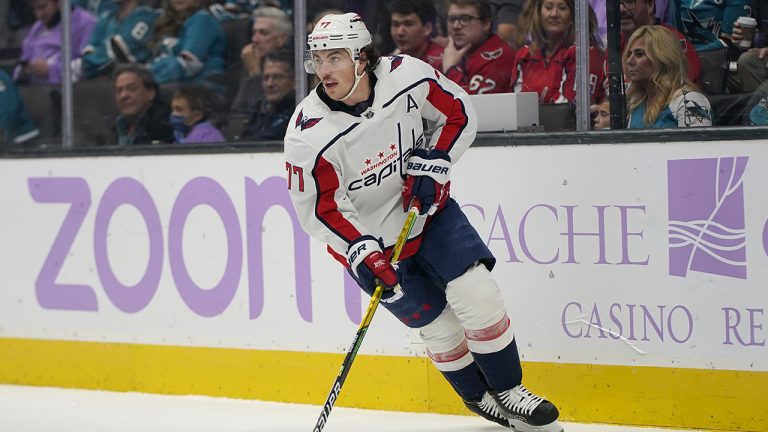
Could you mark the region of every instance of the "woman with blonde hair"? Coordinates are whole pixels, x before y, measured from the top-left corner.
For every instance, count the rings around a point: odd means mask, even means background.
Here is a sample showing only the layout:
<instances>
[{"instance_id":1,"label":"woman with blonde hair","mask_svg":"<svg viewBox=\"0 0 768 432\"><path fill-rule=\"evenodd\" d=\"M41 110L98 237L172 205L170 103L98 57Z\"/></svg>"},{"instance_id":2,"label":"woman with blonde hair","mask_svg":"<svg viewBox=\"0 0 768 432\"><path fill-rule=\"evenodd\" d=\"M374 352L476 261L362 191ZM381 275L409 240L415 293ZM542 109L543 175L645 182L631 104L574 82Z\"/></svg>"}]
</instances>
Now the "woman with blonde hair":
<instances>
[{"instance_id":1,"label":"woman with blonde hair","mask_svg":"<svg viewBox=\"0 0 768 432\"><path fill-rule=\"evenodd\" d=\"M661 25L639 27L630 37L623 58L625 76L630 77L627 92L629 111L629 128L669 128L699 126L711 126L712 122L711 105L707 99L687 77L687 60L678 40L671 31Z\"/></svg>"}]
</instances>

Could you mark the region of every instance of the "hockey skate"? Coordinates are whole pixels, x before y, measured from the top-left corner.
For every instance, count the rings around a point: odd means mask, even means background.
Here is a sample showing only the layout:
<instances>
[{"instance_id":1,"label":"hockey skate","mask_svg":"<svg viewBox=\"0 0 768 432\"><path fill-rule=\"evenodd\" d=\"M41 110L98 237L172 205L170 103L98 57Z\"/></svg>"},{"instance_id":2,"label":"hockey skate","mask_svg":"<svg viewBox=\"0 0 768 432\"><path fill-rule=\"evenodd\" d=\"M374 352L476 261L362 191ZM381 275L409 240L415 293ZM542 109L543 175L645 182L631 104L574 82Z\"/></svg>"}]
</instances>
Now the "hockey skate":
<instances>
[{"instance_id":1,"label":"hockey skate","mask_svg":"<svg viewBox=\"0 0 768 432\"><path fill-rule=\"evenodd\" d=\"M499 424L506 427L511 427L510 423L507 419L501 412L494 398L487 392L483 394L482 399L476 400L464 401L465 406L474 413L488 420Z\"/></svg>"},{"instance_id":2,"label":"hockey skate","mask_svg":"<svg viewBox=\"0 0 768 432\"><path fill-rule=\"evenodd\" d=\"M556 407L550 402L532 393L521 384L511 389L499 392L489 392L501 413L507 420L511 428L523 432L564 432L557 420L559 413Z\"/></svg>"}]
</instances>

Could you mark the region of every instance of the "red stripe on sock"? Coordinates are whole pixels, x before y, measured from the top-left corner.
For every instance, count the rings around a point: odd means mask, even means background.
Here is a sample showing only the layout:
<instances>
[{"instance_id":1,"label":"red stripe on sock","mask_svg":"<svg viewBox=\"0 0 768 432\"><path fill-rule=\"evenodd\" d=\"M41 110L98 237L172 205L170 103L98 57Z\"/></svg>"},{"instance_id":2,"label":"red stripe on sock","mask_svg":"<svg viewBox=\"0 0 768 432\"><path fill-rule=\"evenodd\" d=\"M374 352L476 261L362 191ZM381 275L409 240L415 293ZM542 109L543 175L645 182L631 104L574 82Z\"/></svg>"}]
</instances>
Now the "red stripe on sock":
<instances>
[{"instance_id":1,"label":"red stripe on sock","mask_svg":"<svg viewBox=\"0 0 768 432\"><path fill-rule=\"evenodd\" d=\"M510 320L506 313L503 318L497 323L483 329L475 330L465 330L465 334L468 339L475 341L490 341L499 338L510 326Z\"/></svg>"},{"instance_id":2,"label":"red stripe on sock","mask_svg":"<svg viewBox=\"0 0 768 432\"><path fill-rule=\"evenodd\" d=\"M445 363L455 361L461 358L466 355L469 351L467 341L463 340L461 344L457 347L447 352L441 353L433 353L427 349L427 353L430 358L434 361L440 363Z\"/></svg>"}]
</instances>

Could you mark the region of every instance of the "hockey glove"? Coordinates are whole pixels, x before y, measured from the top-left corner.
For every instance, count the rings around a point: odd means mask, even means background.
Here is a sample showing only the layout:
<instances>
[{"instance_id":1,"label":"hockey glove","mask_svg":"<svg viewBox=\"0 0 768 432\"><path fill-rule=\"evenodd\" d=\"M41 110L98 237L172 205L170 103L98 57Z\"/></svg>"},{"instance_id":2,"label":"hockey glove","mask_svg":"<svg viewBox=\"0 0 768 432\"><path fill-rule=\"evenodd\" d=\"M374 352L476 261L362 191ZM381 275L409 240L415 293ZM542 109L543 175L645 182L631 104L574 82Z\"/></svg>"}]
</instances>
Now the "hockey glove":
<instances>
[{"instance_id":1,"label":"hockey glove","mask_svg":"<svg viewBox=\"0 0 768 432\"><path fill-rule=\"evenodd\" d=\"M406 171L407 176L403 190L403 205L404 211L408 211L410 207L415 206L419 209L419 214L433 215L439 207L444 205L449 196L450 185L449 178L451 163L450 156L445 152L438 150L415 149L408 160Z\"/></svg>"},{"instance_id":2,"label":"hockey glove","mask_svg":"<svg viewBox=\"0 0 768 432\"><path fill-rule=\"evenodd\" d=\"M379 280L386 290L390 290L397 286L399 282L397 271L383 253L383 243L368 234L359 238L350 244L347 253L347 258L353 273L363 287L372 287L376 285Z\"/></svg>"}]
</instances>

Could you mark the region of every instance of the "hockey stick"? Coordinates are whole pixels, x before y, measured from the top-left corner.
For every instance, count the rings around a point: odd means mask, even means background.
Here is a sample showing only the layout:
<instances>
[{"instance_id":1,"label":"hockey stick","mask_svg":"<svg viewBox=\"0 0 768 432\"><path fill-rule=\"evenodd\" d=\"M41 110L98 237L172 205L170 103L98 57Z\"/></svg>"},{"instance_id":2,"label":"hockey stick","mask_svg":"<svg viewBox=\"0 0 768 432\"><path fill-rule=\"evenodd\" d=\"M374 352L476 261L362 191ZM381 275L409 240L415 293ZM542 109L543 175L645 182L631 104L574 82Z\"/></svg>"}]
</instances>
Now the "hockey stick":
<instances>
[{"instance_id":1,"label":"hockey stick","mask_svg":"<svg viewBox=\"0 0 768 432\"><path fill-rule=\"evenodd\" d=\"M321 432L326 423L334 404L337 399L366 333L383 294L384 288L380 283L377 284L367 309L351 345L342 363L340 370L323 407L313 432ZM410 234L419 211L414 207L409 212L403 227L395 244L391 259L392 264L397 262L404 246Z\"/></svg>"}]
</instances>

